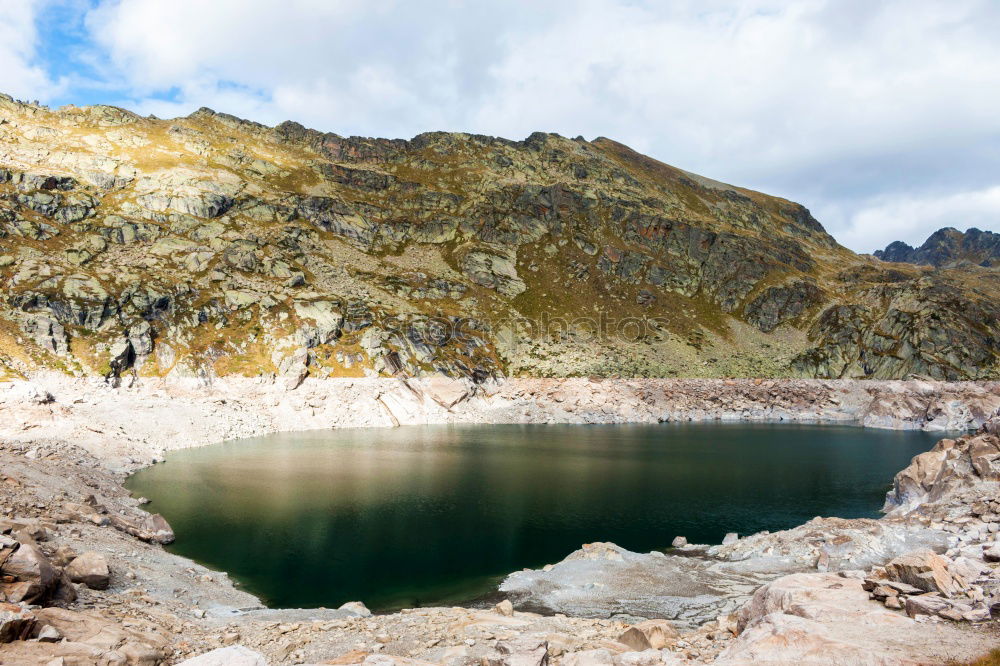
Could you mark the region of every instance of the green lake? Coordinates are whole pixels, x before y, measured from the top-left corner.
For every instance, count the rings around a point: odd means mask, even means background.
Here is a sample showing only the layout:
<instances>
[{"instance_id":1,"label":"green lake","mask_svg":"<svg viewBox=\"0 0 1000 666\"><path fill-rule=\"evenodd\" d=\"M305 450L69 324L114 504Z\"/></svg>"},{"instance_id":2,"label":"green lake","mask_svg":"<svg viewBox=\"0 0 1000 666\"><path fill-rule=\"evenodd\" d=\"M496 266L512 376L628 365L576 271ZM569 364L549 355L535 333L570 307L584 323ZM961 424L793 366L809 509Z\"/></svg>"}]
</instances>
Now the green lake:
<instances>
[{"instance_id":1,"label":"green lake","mask_svg":"<svg viewBox=\"0 0 1000 666\"><path fill-rule=\"evenodd\" d=\"M361 600L374 610L465 602L492 592L505 573L558 561L586 542L610 541L639 552L666 548L675 536L684 535L693 543L718 543L730 530L742 534L793 527L816 516L877 517L893 477L915 455L929 449L941 435L833 425L716 423L643 425L531 425L410 426L393 429L350 429L273 435L169 453L166 462L138 472L127 484L134 494L152 499L147 509L165 515L178 536L171 550L229 575L273 607L335 607L348 600Z\"/></svg>"}]
</instances>

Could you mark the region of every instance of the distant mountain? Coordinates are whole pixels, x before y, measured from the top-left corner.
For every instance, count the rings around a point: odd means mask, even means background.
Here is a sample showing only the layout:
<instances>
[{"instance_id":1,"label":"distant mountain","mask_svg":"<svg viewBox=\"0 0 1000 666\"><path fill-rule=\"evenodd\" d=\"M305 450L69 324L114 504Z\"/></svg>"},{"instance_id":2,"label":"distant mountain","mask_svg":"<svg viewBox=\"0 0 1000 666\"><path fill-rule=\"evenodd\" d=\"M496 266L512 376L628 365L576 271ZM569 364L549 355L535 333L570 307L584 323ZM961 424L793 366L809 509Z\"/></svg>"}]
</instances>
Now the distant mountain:
<instances>
[{"instance_id":1,"label":"distant mountain","mask_svg":"<svg viewBox=\"0 0 1000 666\"><path fill-rule=\"evenodd\" d=\"M899 262L940 267L964 264L974 264L987 267L1000 266L1000 234L972 228L963 233L954 228L948 227L939 230L933 234L918 248L914 248L904 242L896 241L888 245L885 250L874 252L874 256L887 262Z\"/></svg>"}]
</instances>

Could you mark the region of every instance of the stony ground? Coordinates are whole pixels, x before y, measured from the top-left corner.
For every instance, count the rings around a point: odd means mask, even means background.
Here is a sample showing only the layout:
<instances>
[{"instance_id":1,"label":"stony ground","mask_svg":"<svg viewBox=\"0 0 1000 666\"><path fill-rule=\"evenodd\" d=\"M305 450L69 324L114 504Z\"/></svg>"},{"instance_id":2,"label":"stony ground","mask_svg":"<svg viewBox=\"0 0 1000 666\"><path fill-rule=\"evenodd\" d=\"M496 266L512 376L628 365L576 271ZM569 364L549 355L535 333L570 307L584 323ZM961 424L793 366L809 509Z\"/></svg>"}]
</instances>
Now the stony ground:
<instances>
[{"instance_id":1,"label":"stony ground","mask_svg":"<svg viewBox=\"0 0 1000 666\"><path fill-rule=\"evenodd\" d=\"M917 615L913 621L902 611L887 610L885 600L871 600L864 572L798 574L781 578L761 589L741 608L684 634L665 621L637 625L641 637L628 630L639 618L613 620L520 612L503 603L493 609L429 608L372 616L360 605L337 610L276 611L260 609L255 598L234 589L226 577L165 552L162 547L122 531L121 524L141 524L144 515L120 484L122 476L106 471L91 455L62 441L1 446L3 520L0 527L13 540L38 547L54 566L70 569L75 555L97 552L108 562L107 588L91 589L88 582L60 583L51 597L34 610L36 639L11 641L0 648L1 663L173 663L226 646L253 648L271 664L373 662L390 657L451 665L467 665L514 657L578 664L742 663L766 654L776 663L813 663L799 653L806 638L815 654L840 660L827 663L911 663L902 658L930 659L922 663L942 663L947 659L969 659L999 641L976 624L941 621L939 615ZM746 557L739 547L759 548L760 536L715 549L723 562ZM586 547L589 560L614 559L617 553L636 556L611 545ZM770 542L772 548L795 541L778 532ZM956 545L968 549L972 540L948 532ZM580 558L570 558L549 569L555 572ZM605 585L598 569L591 578ZM782 574L777 569L768 576L772 581ZM902 595L904 602L923 597ZM5 611L4 627L13 626Z\"/></svg>"},{"instance_id":2,"label":"stony ground","mask_svg":"<svg viewBox=\"0 0 1000 666\"><path fill-rule=\"evenodd\" d=\"M572 666L657 666L661 664L936 664L966 662L1000 644L993 615L1000 609L1000 425L994 416L975 436L943 440L897 476L883 521L818 519L793 530L728 539L726 545L684 545L667 554L632 554L611 544L592 544L541 571L513 573L502 586L508 599L493 608L426 608L373 616L359 603L338 609L268 610L221 574L165 552L161 545L173 536L165 522L142 511L141 502L121 487L125 473L108 469L109 461L64 439L30 437L34 427L0 438L0 624L0 664L175 664L218 650L216 663L278 664L323 663L412 666L421 662L455 666L562 663ZM908 403L926 405L942 398L899 391L868 404L866 414ZM34 396L21 417L60 408L62 396ZM822 395L829 387L792 383L784 394L789 401ZM944 400L956 414L990 398L967 388L964 404ZM697 613L675 613L678 604L704 608ZM745 395L762 384L731 385ZM110 455L122 449L119 441L105 448ZM681 584L679 561L691 582ZM547 385L542 394L558 392L558 385Z\"/></svg>"}]
</instances>

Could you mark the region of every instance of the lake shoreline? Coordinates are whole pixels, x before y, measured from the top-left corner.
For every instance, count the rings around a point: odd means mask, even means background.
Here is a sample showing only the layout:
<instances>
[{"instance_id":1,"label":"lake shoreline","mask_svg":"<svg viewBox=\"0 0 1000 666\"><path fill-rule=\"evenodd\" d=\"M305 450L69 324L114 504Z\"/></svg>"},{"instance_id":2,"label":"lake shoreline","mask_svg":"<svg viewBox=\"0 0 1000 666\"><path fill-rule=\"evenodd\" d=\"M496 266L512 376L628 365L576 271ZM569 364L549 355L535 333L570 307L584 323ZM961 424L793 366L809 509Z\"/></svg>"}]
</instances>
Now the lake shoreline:
<instances>
[{"instance_id":1,"label":"lake shoreline","mask_svg":"<svg viewBox=\"0 0 1000 666\"><path fill-rule=\"evenodd\" d=\"M48 438L72 440L116 471L132 471L161 459L165 451L275 433L350 427L395 427L401 425L459 423L498 424L529 423L652 423L668 421L771 421L834 422L879 428L954 431L975 429L1000 408L1000 382L939 382L919 380L707 379L540 379L516 378L482 384L442 377L410 378L307 379L293 386L272 377L250 378L226 377L209 380L138 378L116 388L100 378L73 378L55 372L40 372L28 379L0 383L0 436L15 441Z\"/></svg>"},{"instance_id":2,"label":"lake shoreline","mask_svg":"<svg viewBox=\"0 0 1000 666\"><path fill-rule=\"evenodd\" d=\"M959 491L934 489L936 481L982 468L956 462L999 444L996 418L981 433L943 442L918 465L898 474L895 495L907 512L879 520L820 519L786 532L753 536L713 549L714 562L761 562L786 548L798 574L780 570L750 584L741 578L739 594L752 598L737 611L670 640L670 646L654 652L624 637L630 626L620 620L536 615L498 605L495 610L456 608L413 609L369 617L365 608L271 610L233 586L226 576L164 551L151 532L133 528L149 518L122 485L127 473L159 460L165 451L267 433L330 427L371 427L418 423L636 423L675 420L807 420L881 427L951 430L977 428L1000 410L1000 391L996 382L761 380L511 380L485 388L438 378L415 380L374 379L306 381L293 390L279 382L228 378L207 384L143 379L132 387L112 388L98 380L71 379L52 373L0 387L0 432L6 531L61 567L60 553L98 551L108 560L111 576L106 591L75 583L76 601L47 601L55 606L26 611L35 630L47 624L62 632L63 642L17 641L0 646L0 654L11 661L118 654L129 663L174 663L212 649L240 644L261 652L274 664L308 663L335 657L410 666L419 662L471 664L498 652L545 655L568 666L642 666L655 663L740 663L739 654L779 654L773 640L807 641L859 662L904 663L930 655L967 660L1000 644L990 624L939 622L930 610L919 623L872 600L862 586L864 571L844 577L833 572L845 564L823 553L822 543L852 543L862 551L875 546L893 549L912 534L931 536L959 562L968 548L996 536L990 498L999 496L995 480L961 484L962 500L942 513L936 507ZM583 562L612 582L621 563L648 566L610 545L592 544L543 572L560 578ZM848 636L863 623L878 625L885 636L857 646ZM94 631L119 637L109 645L93 643ZM990 594L995 564L985 582L969 584ZM810 608L808 621L785 603ZM806 662L787 653L773 663ZM901 648L890 636L903 637L912 644Z\"/></svg>"}]
</instances>

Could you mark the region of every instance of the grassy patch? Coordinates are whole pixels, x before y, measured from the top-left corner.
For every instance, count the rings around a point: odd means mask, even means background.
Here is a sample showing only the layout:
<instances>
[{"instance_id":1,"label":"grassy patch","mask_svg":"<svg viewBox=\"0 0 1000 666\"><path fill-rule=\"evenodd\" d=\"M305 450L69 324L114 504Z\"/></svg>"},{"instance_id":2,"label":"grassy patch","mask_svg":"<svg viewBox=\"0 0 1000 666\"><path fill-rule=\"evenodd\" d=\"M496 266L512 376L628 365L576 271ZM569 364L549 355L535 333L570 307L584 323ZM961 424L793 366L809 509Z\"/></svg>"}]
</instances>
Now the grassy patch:
<instances>
[{"instance_id":1,"label":"grassy patch","mask_svg":"<svg viewBox=\"0 0 1000 666\"><path fill-rule=\"evenodd\" d=\"M1000 666L1000 649L994 649L989 653L973 661L964 663L956 662L949 662L948 666Z\"/></svg>"}]
</instances>

